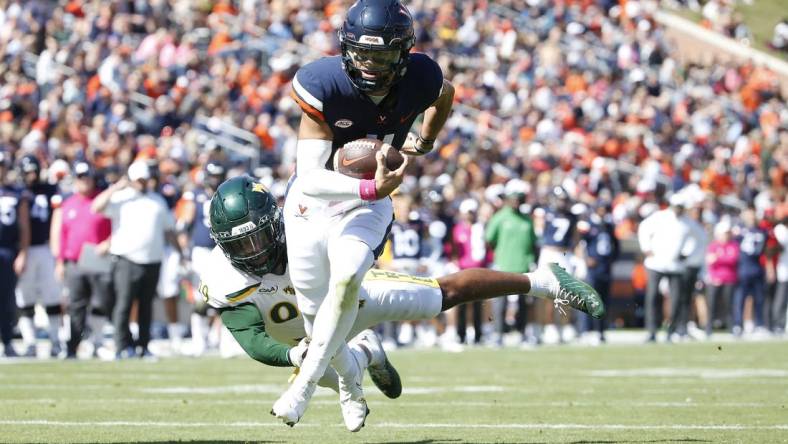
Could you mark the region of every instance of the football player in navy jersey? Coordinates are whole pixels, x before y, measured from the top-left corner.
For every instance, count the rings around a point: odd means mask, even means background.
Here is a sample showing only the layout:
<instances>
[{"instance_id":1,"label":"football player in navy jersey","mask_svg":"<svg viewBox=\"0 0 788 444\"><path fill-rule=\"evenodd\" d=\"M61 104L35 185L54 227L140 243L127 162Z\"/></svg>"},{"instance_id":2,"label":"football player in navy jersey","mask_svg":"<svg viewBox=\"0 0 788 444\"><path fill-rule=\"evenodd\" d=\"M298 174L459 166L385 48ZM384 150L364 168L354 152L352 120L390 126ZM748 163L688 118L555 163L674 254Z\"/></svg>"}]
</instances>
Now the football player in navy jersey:
<instances>
[{"instance_id":1,"label":"football player in navy jersey","mask_svg":"<svg viewBox=\"0 0 788 444\"><path fill-rule=\"evenodd\" d=\"M733 309L733 332L736 337L742 335L744 303L747 296L753 296L755 326L757 330L764 330L763 306L765 297L764 289L765 281L765 269L761 262L761 257L765 250L767 237L767 232L758 226L754 209L750 208L742 212L742 218L743 226L739 228L738 236L740 245L740 252L738 266L738 283L734 294Z\"/></svg>"},{"instance_id":2,"label":"football player in navy jersey","mask_svg":"<svg viewBox=\"0 0 788 444\"><path fill-rule=\"evenodd\" d=\"M422 275L426 272L422 259L425 255L427 249L425 232L426 228L418 211L413 208L412 199L408 196L397 196L394 200L397 207L391 229L391 249L392 257L391 268L400 273Z\"/></svg>"},{"instance_id":3,"label":"football player in navy jersey","mask_svg":"<svg viewBox=\"0 0 788 444\"><path fill-rule=\"evenodd\" d=\"M426 227L418 211L414 208L412 198L407 195L398 194L392 198L395 206L395 218L392 224L390 236L391 244L391 261L388 267L394 271L411 275L426 276L427 272L425 261L428 248ZM404 322L399 325L399 334L397 338L398 343L402 345L409 345L415 340L415 330L419 330L419 322ZM393 339L393 334L396 329L394 323L389 323L384 326L384 336L386 341Z\"/></svg>"},{"instance_id":4,"label":"football player in navy jersey","mask_svg":"<svg viewBox=\"0 0 788 444\"><path fill-rule=\"evenodd\" d=\"M615 235L611 212L612 208L609 202L598 202L594 210L586 220L578 221L578 231L582 233L582 238L585 244L585 259L588 270L587 281L600 295L606 306L609 298L612 277L611 275L613 262L617 260L620 248L619 242ZM607 327L607 320L603 318L599 320L593 320L593 327L599 334L598 341L605 342L604 332ZM579 332L585 332L589 330L591 318L583 314L578 315Z\"/></svg>"},{"instance_id":5,"label":"football player in navy jersey","mask_svg":"<svg viewBox=\"0 0 788 444\"><path fill-rule=\"evenodd\" d=\"M542 268L553 262L557 263L571 274L575 271L571 261L572 251L578 240L576 230L577 216L571 212L572 201L566 190L561 186L555 186L550 197L550 205L544 209L544 221L542 234L540 239L541 245L539 254L538 267ZM544 314L544 321L545 335L555 328L555 309L552 305L539 301L543 308L540 312ZM557 336L562 340L562 332L558 329Z\"/></svg>"},{"instance_id":6,"label":"football player in navy jersey","mask_svg":"<svg viewBox=\"0 0 788 444\"><path fill-rule=\"evenodd\" d=\"M177 222L179 233L179 242L183 251L188 251L192 268L196 277L209 272L210 264L210 253L216 245L210 233L210 203L214 193L218 187L226 179L226 168L219 161L209 160L200 173L202 186L198 186L193 190L184 192L181 199L183 207ZM199 297L195 297L195 307L190 319L192 338L192 347L190 354L197 356L202 355L206 348L210 318L207 306Z\"/></svg>"},{"instance_id":7,"label":"football player in navy jersey","mask_svg":"<svg viewBox=\"0 0 788 444\"><path fill-rule=\"evenodd\" d=\"M14 324L16 315L16 307L14 301L14 290L16 286L17 276L22 274L25 270L30 237L29 204L28 200L23 198L17 189L6 184L6 174L9 162L6 153L0 151L0 283L0 338L3 346L0 356L13 357L17 355L11 344Z\"/></svg>"},{"instance_id":8,"label":"football player in navy jersey","mask_svg":"<svg viewBox=\"0 0 788 444\"><path fill-rule=\"evenodd\" d=\"M25 349L24 355L28 357L36 357L35 332L33 321L35 303L40 303L44 308L48 316L49 326L48 332L51 343L50 355L55 358L61 351L60 341L58 336L62 319L61 306L61 288L55 278L55 260L50 247L50 231L53 210L59 206L62 200L57 186L41 181L41 164L35 156L28 155L21 158L18 163L18 170L25 186L25 195L29 202L31 240L24 272L20 275L16 289L16 302L20 312L18 324Z\"/></svg>"},{"instance_id":9,"label":"football player in navy jersey","mask_svg":"<svg viewBox=\"0 0 788 444\"><path fill-rule=\"evenodd\" d=\"M436 62L425 55L410 52L415 40L412 16L398 0L359 0L349 8L339 36L342 55L322 58L299 69L292 83L292 96L304 111L298 133L296 172L285 201L284 211L290 272L307 328L314 345L294 383L273 406L272 414L291 425L297 423L304 412L320 378L329 363L340 376L340 403L347 428L356 432L363 425L367 409L357 374L353 373L345 339L358 312L358 291L361 280L382 248L392 217L392 204L388 196L401 183L408 159L394 172L384 166L384 152L393 147L409 154L424 154L430 151L451 110L454 91ZM365 137L378 138L388 144L377 157L378 165L374 180L359 180L331 171L332 158L336 150L348 142ZM409 129L422 112L424 116L418 136L408 139Z\"/></svg>"}]
</instances>

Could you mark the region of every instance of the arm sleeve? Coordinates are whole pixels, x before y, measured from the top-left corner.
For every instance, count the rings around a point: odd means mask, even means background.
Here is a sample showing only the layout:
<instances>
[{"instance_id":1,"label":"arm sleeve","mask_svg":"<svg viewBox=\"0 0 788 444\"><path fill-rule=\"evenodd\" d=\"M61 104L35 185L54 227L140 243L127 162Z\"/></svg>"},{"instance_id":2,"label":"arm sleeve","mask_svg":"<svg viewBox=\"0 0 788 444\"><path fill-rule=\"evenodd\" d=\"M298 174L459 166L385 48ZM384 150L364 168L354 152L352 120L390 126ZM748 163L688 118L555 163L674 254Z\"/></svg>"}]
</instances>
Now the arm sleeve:
<instances>
[{"instance_id":1,"label":"arm sleeve","mask_svg":"<svg viewBox=\"0 0 788 444\"><path fill-rule=\"evenodd\" d=\"M275 340L269 336L265 330L265 325L258 309L252 304L244 304L237 306L220 309L220 315L223 323L250 357L266 365L281 367L292 367L288 354L290 347Z\"/></svg>"},{"instance_id":2,"label":"arm sleeve","mask_svg":"<svg viewBox=\"0 0 788 444\"><path fill-rule=\"evenodd\" d=\"M297 142L296 154L297 158L297 174L303 193L308 196L330 200L346 200L359 199L360 180L332 171L325 169L325 165L331 153L332 147L331 141L315 139L302 139Z\"/></svg>"}]
</instances>

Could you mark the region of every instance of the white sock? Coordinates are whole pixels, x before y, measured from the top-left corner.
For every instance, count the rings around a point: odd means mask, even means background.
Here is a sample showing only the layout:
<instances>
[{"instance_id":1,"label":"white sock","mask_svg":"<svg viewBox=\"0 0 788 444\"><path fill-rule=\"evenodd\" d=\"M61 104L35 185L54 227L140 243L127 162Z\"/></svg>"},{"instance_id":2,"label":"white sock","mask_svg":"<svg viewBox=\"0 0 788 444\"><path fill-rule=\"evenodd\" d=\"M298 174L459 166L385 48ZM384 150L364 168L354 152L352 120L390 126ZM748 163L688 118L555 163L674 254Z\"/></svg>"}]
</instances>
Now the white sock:
<instances>
[{"instance_id":1,"label":"white sock","mask_svg":"<svg viewBox=\"0 0 788 444\"><path fill-rule=\"evenodd\" d=\"M221 328L214 323L212 323L210 319L206 319L207 333L207 344L208 348L218 349L220 344L221 338Z\"/></svg>"},{"instance_id":2,"label":"white sock","mask_svg":"<svg viewBox=\"0 0 788 444\"><path fill-rule=\"evenodd\" d=\"M19 318L18 325L25 347L35 345L35 328L33 322L33 317L23 316Z\"/></svg>"},{"instance_id":3,"label":"white sock","mask_svg":"<svg viewBox=\"0 0 788 444\"><path fill-rule=\"evenodd\" d=\"M408 322L402 322L400 325L400 329L397 340L402 344L409 344L413 342L414 336L414 330L412 325Z\"/></svg>"},{"instance_id":4,"label":"white sock","mask_svg":"<svg viewBox=\"0 0 788 444\"><path fill-rule=\"evenodd\" d=\"M539 268L533 272L524 274L529 278L531 284L531 288L528 293L528 295L545 299L553 299L550 289L552 281L552 276L545 270Z\"/></svg>"},{"instance_id":5,"label":"white sock","mask_svg":"<svg viewBox=\"0 0 788 444\"><path fill-rule=\"evenodd\" d=\"M56 315L52 314L47 316L49 321L48 330L49 336L52 344L60 344L59 332L61 324L61 315Z\"/></svg>"},{"instance_id":6,"label":"white sock","mask_svg":"<svg viewBox=\"0 0 788 444\"><path fill-rule=\"evenodd\" d=\"M356 355L350 349L347 344L342 344L331 361L331 367L336 370L336 372L344 377L353 377L362 373L366 366L359 361ZM364 358L363 362L368 362L368 359ZM363 350L360 355L364 355Z\"/></svg>"},{"instance_id":7,"label":"white sock","mask_svg":"<svg viewBox=\"0 0 788 444\"><path fill-rule=\"evenodd\" d=\"M332 390L337 393L339 393L338 378L336 371L332 368L328 367L325 372L323 376L318 382L319 386L328 388Z\"/></svg>"},{"instance_id":8,"label":"white sock","mask_svg":"<svg viewBox=\"0 0 788 444\"><path fill-rule=\"evenodd\" d=\"M168 336L170 340L174 342L178 342L182 339L183 335L183 330L181 324L177 323L169 323L167 327Z\"/></svg>"},{"instance_id":9,"label":"white sock","mask_svg":"<svg viewBox=\"0 0 788 444\"><path fill-rule=\"evenodd\" d=\"M139 326L137 322L130 322L129 324L129 328L131 335L135 340L138 339L139 335Z\"/></svg>"},{"instance_id":10,"label":"white sock","mask_svg":"<svg viewBox=\"0 0 788 444\"><path fill-rule=\"evenodd\" d=\"M192 338L193 350L195 354L202 354L205 350L205 343L207 323L203 316L192 312L190 319Z\"/></svg>"}]
</instances>

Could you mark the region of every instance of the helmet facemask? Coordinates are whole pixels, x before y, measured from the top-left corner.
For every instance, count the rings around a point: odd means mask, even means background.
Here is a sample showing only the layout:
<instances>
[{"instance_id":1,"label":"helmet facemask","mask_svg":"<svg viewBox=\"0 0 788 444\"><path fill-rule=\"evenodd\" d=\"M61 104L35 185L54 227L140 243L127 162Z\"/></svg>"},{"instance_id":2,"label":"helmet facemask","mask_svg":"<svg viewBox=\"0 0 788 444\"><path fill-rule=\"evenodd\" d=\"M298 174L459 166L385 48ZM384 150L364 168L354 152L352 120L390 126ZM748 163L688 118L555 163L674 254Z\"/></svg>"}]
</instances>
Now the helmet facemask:
<instances>
[{"instance_id":1,"label":"helmet facemask","mask_svg":"<svg viewBox=\"0 0 788 444\"><path fill-rule=\"evenodd\" d=\"M262 276L269 273L275 273L280 274L284 271L281 267L286 250L281 210L277 208L273 214L262 217L257 224L247 223L234 228L243 232L229 237L220 237L212 232L212 236L225 255L236 268L257 276Z\"/></svg>"},{"instance_id":2,"label":"helmet facemask","mask_svg":"<svg viewBox=\"0 0 788 444\"><path fill-rule=\"evenodd\" d=\"M364 92L372 92L383 91L394 85L405 74L408 57L408 53L398 48L373 48L368 45L362 45L354 43L343 43L342 48L344 66L355 86Z\"/></svg>"}]
</instances>

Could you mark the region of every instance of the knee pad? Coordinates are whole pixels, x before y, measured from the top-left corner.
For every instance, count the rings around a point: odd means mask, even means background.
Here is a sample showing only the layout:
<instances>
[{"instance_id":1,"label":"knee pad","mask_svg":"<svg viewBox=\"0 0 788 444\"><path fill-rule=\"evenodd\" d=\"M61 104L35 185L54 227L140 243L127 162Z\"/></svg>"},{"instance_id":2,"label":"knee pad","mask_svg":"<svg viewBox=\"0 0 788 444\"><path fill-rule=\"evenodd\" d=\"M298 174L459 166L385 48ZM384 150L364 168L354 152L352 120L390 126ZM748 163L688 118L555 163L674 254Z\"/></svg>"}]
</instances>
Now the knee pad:
<instances>
[{"instance_id":1,"label":"knee pad","mask_svg":"<svg viewBox=\"0 0 788 444\"><path fill-rule=\"evenodd\" d=\"M60 305L53 305L45 307L45 310L48 316L49 315L58 315L62 314L62 309Z\"/></svg>"},{"instance_id":2,"label":"knee pad","mask_svg":"<svg viewBox=\"0 0 788 444\"><path fill-rule=\"evenodd\" d=\"M26 307L20 307L19 309L19 313L21 317L30 317L30 318L34 317L35 312L34 308L34 304L30 306Z\"/></svg>"}]
</instances>

